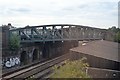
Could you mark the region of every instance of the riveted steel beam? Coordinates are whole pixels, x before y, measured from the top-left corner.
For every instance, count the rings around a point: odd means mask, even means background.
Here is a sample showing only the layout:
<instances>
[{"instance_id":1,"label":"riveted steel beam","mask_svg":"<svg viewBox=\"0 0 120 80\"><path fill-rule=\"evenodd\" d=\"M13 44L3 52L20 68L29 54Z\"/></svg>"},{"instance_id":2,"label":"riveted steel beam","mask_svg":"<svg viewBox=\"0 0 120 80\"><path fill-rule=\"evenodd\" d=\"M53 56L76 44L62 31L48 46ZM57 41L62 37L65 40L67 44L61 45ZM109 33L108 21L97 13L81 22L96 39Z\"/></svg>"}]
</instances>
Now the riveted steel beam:
<instances>
[{"instance_id":1,"label":"riveted steel beam","mask_svg":"<svg viewBox=\"0 0 120 80\"><path fill-rule=\"evenodd\" d=\"M35 41L39 42L52 41L57 41L72 40L81 40L92 39L96 40L94 39L103 39L105 34L105 31L107 30L92 27L79 25L65 24L55 24L51 25L47 25L33 26L31 26L22 28L18 28L16 29L10 30L10 32L14 32L14 31L18 32L18 36L21 38L21 42L37 42ZM57 28L57 26L60 26L60 28ZM50 27L52 28L47 28ZM69 27L66 27L67 26Z\"/></svg>"}]
</instances>

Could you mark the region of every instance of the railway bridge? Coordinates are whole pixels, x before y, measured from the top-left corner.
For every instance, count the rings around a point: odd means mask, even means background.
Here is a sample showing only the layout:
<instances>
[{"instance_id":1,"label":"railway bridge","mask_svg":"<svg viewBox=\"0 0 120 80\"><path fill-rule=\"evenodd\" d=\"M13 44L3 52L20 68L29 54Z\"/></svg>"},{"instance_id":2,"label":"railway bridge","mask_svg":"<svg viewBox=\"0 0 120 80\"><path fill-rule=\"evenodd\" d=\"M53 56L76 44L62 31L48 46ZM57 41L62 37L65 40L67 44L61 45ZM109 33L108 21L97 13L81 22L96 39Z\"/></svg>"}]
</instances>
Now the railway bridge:
<instances>
[{"instance_id":1,"label":"railway bridge","mask_svg":"<svg viewBox=\"0 0 120 80\"><path fill-rule=\"evenodd\" d=\"M3 36L3 46L5 43L8 48L7 42L9 45L10 38L15 35L18 36L18 37L20 41L20 49L17 51L11 51L4 49L3 52L3 58L2 63L3 61L3 65L6 69L6 67L12 67L12 65L10 65L6 66L6 62L12 60L14 57L14 55L16 60L16 56L19 59L20 65L29 64L34 62L43 60L44 59L51 58L62 55L63 54L68 53L70 48L76 47L78 46L78 42L82 40L97 40L106 39L107 30L93 27L79 25L67 24L51 24L53 25L48 25L32 26L28 26L21 28L10 29L5 31L2 33L6 32L5 33ZM10 26L12 25L8 25L8 27ZM16 63L15 67L17 65Z\"/></svg>"},{"instance_id":2,"label":"railway bridge","mask_svg":"<svg viewBox=\"0 0 120 80\"><path fill-rule=\"evenodd\" d=\"M102 29L91 27L79 25L65 24L55 24L51 25L47 25L33 26L27 26L23 28L19 28L10 30L10 36L14 35L12 34L16 34L20 37L20 41L23 42L41 42L54 41L52 42L57 41L63 41L78 40L91 40L104 39L105 31L105 29Z\"/></svg>"}]
</instances>

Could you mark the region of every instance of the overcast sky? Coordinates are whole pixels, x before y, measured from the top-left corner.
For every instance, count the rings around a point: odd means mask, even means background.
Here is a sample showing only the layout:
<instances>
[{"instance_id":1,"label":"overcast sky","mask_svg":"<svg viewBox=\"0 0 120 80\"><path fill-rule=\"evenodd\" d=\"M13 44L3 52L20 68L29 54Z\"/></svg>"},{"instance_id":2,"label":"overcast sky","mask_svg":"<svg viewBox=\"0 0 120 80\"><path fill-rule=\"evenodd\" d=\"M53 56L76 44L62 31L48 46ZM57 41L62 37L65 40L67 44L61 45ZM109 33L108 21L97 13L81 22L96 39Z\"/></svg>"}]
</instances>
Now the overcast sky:
<instances>
[{"instance_id":1,"label":"overcast sky","mask_svg":"<svg viewBox=\"0 0 120 80\"><path fill-rule=\"evenodd\" d=\"M113 26L118 26L118 1L120 0L0 0L0 25L5 24L11 23L13 26L18 27L23 27L27 25L31 25L29 26L36 25L53 24L76 24L88 26L102 28L107 28Z\"/></svg>"}]
</instances>

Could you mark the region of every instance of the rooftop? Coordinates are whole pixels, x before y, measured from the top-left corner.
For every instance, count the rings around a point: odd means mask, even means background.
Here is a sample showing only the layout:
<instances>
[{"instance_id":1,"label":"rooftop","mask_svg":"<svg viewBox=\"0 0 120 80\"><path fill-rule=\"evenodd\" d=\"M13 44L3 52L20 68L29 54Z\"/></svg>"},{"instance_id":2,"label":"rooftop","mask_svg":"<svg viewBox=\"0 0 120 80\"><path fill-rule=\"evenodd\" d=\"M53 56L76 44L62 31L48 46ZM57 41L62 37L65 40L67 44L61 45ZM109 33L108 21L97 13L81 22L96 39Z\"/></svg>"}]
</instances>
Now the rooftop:
<instances>
[{"instance_id":1,"label":"rooftop","mask_svg":"<svg viewBox=\"0 0 120 80\"><path fill-rule=\"evenodd\" d=\"M95 41L87 42L83 44L84 43L79 44L79 47L73 48L71 50L76 52L85 53L83 54L93 55L94 56L103 58L115 61L120 62L120 55L118 55L118 52L120 54L120 51L117 50L120 50L120 46L119 48L118 43L114 42L107 41L101 40L97 40L99 41Z\"/></svg>"}]
</instances>

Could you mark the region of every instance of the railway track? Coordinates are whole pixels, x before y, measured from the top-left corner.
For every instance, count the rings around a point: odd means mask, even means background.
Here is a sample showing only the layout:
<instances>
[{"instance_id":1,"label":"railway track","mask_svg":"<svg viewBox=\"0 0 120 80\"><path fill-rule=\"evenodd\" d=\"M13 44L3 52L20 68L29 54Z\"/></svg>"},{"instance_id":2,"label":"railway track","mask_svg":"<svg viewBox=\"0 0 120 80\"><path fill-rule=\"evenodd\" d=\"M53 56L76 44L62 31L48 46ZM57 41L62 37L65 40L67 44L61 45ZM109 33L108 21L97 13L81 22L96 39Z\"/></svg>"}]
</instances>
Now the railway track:
<instances>
[{"instance_id":1,"label":"railway track","mask_svg":"<svg viewBox=\"0 0 120 80\"><path fill-rule=\"evenodd\" d=\"M22 80L32 78L30 77L35 78L42 78L48 74L51 73L52 69L50 68L53 67L55 65L60 65L61 63L62 62L67 59L68 59L69 55L68 57L68 54L66 54L55 58L51 60L45 61L47 62L40 63L35 65L21 70L16 72L14 72L8 75L2 77L2 80L6 80L19 79L21 80L22 78Z\"/></svg>"}]
</instances>

